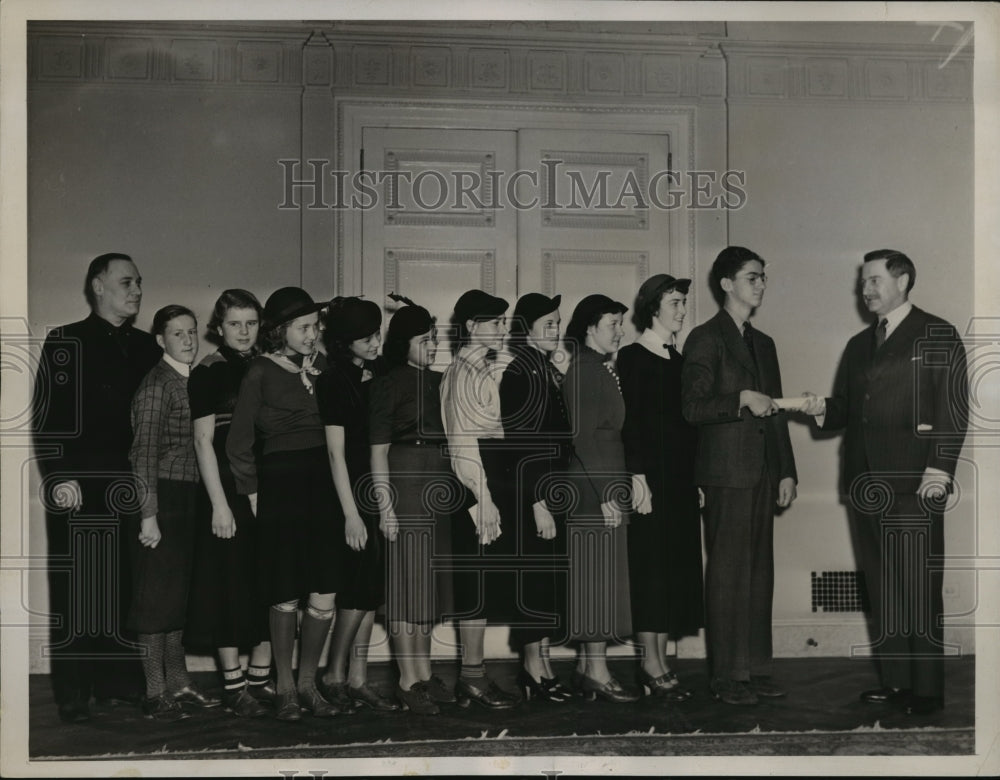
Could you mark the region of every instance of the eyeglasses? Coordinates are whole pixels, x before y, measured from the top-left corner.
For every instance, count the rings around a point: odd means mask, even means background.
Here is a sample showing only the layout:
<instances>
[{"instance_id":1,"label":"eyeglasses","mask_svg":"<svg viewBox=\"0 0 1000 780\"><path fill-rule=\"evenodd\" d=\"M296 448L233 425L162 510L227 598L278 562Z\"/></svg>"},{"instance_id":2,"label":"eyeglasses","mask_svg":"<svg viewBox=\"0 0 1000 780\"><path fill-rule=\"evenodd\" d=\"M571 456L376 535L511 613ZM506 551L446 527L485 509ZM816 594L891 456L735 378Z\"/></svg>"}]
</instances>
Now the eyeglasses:
<instances>
[{"instance_id":1,"label":"eyeglasses","mask_svg":"<svg viewBox=\"0 0 1000 780\"><path fill-rule=\"evenodd\" d=\"M767 275L764 273L749 273L741 277L736 278L745 278L752 287L759 283L763 285L767 284Z\"/></svg>"}]
</instances>

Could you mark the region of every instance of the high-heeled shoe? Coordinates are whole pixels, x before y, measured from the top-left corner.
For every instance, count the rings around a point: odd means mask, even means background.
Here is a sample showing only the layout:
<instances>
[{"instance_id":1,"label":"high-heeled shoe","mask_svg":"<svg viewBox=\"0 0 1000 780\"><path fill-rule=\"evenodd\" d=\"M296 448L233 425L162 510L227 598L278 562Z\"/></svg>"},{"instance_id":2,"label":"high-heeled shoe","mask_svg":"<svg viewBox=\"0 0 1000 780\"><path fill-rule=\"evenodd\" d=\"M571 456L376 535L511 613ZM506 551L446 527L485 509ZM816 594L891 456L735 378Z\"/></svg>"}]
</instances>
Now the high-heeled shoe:
<instances>
[{"instance_id":1,"label":"high-heeled shoe","mask_svg":"<svg viewBox=\"0 0 1000 780\"><path fill-rule=\"evenodd\" d=\"M567 702L572 696L571 691L561 684L558 678L547 678L543 676L537 682L523 667L518 674L518 685L523 692L524 698L527 702L533 698L558 703Z\"/></svg>"},{"instance_id":2,"label":"high-heeled shoe","mask_svg":"<svg viewBox=\"0 0 1000 780\"><path fill-rule=\"evenodd\" d=\"M682 687L679 680L673 671L668 671L660 676L654 677L641 668L637 672L637 682L644 695L658 696L676 703L687 701L694 696L693 691Z\"/></svg>"},{"instance_id":3,"label":"high-heeled shoe","mask_svg":"<svg viewBox=\"0 0 1000 780\"><path fill-rule=\"evenodd\" d=\"M582 678L582 686L585 698L593 702L598 696L614 703L626 703L638 701L640 697L638 692L627 689L612 676L607 683L601 683L585 675Z\"/></svg>"}]
</instances>

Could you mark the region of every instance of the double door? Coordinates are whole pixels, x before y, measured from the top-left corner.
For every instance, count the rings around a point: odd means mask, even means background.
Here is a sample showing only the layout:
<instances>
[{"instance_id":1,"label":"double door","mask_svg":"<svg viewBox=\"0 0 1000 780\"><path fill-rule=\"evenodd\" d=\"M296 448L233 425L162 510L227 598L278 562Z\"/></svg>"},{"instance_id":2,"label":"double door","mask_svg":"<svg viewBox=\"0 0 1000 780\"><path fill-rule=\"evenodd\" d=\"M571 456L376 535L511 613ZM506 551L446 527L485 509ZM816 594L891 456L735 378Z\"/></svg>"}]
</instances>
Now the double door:
<instances>
[{"instance_id":1,"label":"double door","mask_svg":"<svg viewBox=\"0 0 1000 780\"><path fill-rule=\"evenodd\" d=\"M649 189L657 186L662 203L670 163L668 135L545 129L509 130L364 127L364 160L375 195L369 198L362 220L362 289L367 298L391 307L388 292L404 295L429 309L437 317L442 343L437 362L448 363L447 326L455 301L462 292L476 287L509 300L511 312L518 296L531 291L562 295L561 314L565 326L577 302L586 295L597 291L631 306L640 283L653 273L670 271L670 212L654 204ZM627 342L632 336L631 323L627 323Z\"/></svg>"}]
</instances>

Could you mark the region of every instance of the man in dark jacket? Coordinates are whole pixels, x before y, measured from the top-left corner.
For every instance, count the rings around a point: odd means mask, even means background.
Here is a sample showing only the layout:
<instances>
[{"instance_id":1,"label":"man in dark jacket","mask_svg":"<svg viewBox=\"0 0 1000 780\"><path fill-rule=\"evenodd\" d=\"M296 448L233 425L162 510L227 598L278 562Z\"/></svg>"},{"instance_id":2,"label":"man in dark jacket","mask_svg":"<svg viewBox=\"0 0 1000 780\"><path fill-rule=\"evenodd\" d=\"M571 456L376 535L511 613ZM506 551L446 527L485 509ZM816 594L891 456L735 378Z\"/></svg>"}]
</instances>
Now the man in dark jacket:
<instances>
[{"instance_id":1,"label":"man in dark jacket","mask_svg":"<svg viewBox=\"0 0 1000 780\"><path fill-rule=\"evenodd\" d=\"M736 705L755 705L760 697L780 697L786 693L769 678L772 658L773 528L775 506L788 507L796 496L797 475L786 422L773 399L782 395L779 367L773 340L749 324L753 311L761 304L766 284L762 258L746 248L731 246L721 252L712 266L711 281L724 298L724 306L711 320L693 329L686 342L682 381L683 416L699 428L694 480L705 493L703 517L708 558L705 579L706 627L712 691L717 700Z\"/></svg>"},{"instance_id":2,"label":"man in dark jacket","mask_svg":"<svg viewBox=\"0 0 1000 780\"><path fill-rule=\"evenodd\" d=\"M943 508L949 493L968 424L968 396L966 354L956 330L949 323L912 305L907 298L915 282L915 266L905 254L888 248L865 254L861 275L861 292L867 309L878 316L874 323L848 341L839 368L832 397L811 399L804 411L816 415L823 430L846 429L844 444L844 492L848 496L858 559L865 577L872 613L872 651L879 663L882 687L861 693L863 702L898 705L911 715L927 714L943 707L942 560L944 553Z\"/></svg>"},{"instance_id":3,"label":"man in dark jacket","mask_svg":"<svg viewBox=\"0 0 1000 780\"><path fill-rule=\"evenodd\" d=\"M141 278L130 256L110 252L93 259L88 269L83 290L92 312L86 319L51 331L45 340L34 388L33 415L36 454L42 477L42 498L46 508L47 546L51 641L44 651L50 660L52 684L61 719L69 723L88 720L91 694L99 700L130 699L141 695L142 673L135 648L123 635L122 626L130 589L130 579L119 521L125 513L136 510L136 490L128 459L131 442L130 404L140 380L159 359L162 352L151 335L132 327L141 305Z\"/></svg>"}]
</instances>

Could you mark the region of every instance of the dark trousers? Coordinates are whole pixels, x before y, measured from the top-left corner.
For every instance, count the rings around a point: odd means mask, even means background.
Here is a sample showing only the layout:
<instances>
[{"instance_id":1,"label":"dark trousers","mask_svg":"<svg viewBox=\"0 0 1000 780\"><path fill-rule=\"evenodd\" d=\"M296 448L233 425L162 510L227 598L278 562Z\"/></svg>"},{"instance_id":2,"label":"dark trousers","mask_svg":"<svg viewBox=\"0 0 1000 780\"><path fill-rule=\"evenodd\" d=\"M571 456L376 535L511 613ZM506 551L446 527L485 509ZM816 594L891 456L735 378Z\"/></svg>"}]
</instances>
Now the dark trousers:
<instances>
[{"instance_id":1,"label":"dark trousers","mask_svg":"<svg viewBox=\"0 0 1000 780\"><path fill-rule=\"evenodd\" d=\"M943 598L942 594L944 542L943 515L921 507L917 495L896 495L887 511L876 513L852 512L852 524L856 549L868 592L871 610L870 649L878 664L882 685L898 688L912 688L916 695L943 697L944 674L943 639Z\"/></svg>"},{"instance_id":2,"label":"dark trousers","mask_svg":"<svg viewBox=\"0 0 1000 780\"><path fill-rule=\"evenodd\" d=\"M715 678L747 681L751 675L769 675L772 658L772 609L774 576L773 555L773 522L776 494L766 473L754 488L704 487L706 500L703 513L707 554L705 589L707 644L711 674Z\"/></svg>"},{"instance_id":3,"label":"dark trousers","mask_svg":"<svg viewBox=\"0 0 1000 780\"><path fill-rule=\"evenodd\" d=\"M59 705L78 701L87 702L92 695L101 698L138 696L144 689L143 674L134 637L124 630L125 616L131 597L131 571L123 518L130 490L125 484L132 478L123 473L115 476L80 478L84 505L78 510L56 510L50 506L46 518L50 627L48 644L43 648L43 655L49 659L54 696Z\"/></svg>"}]
</instances>

